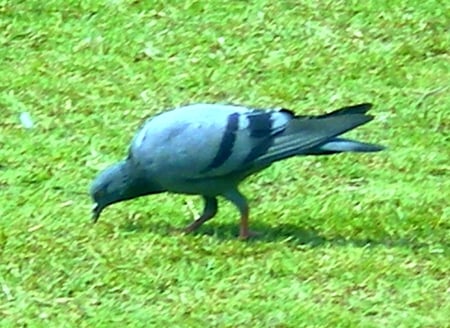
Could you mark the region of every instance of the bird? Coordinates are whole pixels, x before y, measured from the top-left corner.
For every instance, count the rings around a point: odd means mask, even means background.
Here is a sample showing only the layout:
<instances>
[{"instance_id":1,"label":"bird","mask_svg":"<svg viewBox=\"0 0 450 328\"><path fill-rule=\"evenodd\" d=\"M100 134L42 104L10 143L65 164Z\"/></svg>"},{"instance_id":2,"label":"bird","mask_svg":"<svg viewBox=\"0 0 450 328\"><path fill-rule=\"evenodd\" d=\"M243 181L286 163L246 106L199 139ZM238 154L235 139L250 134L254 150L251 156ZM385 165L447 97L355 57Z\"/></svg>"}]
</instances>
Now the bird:
<instances>
[{"instance_id":1,"label":"bird","mask_svg":"<svg viewBox=\"0 0 450 328\"><path fill-rule=\"evenodd\" d=\"M275 162L295 156L326 155L348 152L364 153L382 151L384 146L344 138L340 135L372 120L374 116L367 114L373 104L365 103L345 107L320 115L297 115L291 110L283 108L275 109L252 108L242 105L196 103L178 107L149 118L142 125L133 138L126 158L106 168L95 177L90 188L90 195L94 203L92 211L92 220L96 223L105 208L110 205L139 197L166 192L191 195L199 195L203 198L204 206L202 214L182 230L188 233L197 230L201 225L215 216L218 210L218 197L222 197L235 205L240 215L239 239L246 239L255 235L249 228L249 207L247 199L239 190L240 183L247 177L268 167Z\"/></svg>"}]
</instances>

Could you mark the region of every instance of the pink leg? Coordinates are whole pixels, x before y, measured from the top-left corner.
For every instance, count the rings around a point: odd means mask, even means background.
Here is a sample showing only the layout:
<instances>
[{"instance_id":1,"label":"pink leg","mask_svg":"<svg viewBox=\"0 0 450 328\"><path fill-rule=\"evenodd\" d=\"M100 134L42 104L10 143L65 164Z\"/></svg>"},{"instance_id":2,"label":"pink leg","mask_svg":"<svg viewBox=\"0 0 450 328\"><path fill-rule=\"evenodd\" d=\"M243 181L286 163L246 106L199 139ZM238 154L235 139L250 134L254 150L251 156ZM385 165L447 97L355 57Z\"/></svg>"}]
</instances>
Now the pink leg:
<instances>
[{"instance_id":1,"label":"pink leg","mask_svg":"<svg viewBox=\"0 0 450 328\"><path fill-rule=\"evenodd\" d=\"M256 231L253 231L249 229L248 218L248 211L247 214L242 216L241 217L240 232L239 239L244 240L246 240L252 237L257 237L261 235L262 234Z\"/></svg>"},{"instance_id":2,"label":"pink leg","mask_svg":"<svg viewBox=\"0 0 450 328\"><path fill-rule=\"evenodd\" d=\"M241 240L245 240L249 238L251 234L249 230L248 219L248 210L247 213L242 214L241 216L240 229L240 233L239 237Z\"/></svg>"},{"instance_id":3,"label":"pink leg","mask_svg":"<svg viewBox=\"0 0 450 328\"><path fill-rule=\"evenodd\" d=\"M189 233L193 232L195 230L200 227L203 223L209 220L214 217L217 212L217 198L203 197L205 202L205 205L204 210L201 216L190 224L185 228L184 227L184 232Z\"/></svg>"},{"instance_id":4,"label":"pink leg","mask_svg":"<svg viewBox=\"0 0 450 328\"><path fill-rule=\"evenodd\" d=\"M240 228L239 239L244 240L259 235L258 233L249 230L249 209L247 201L245 197L236 189L232 189L223 194L223 196L235 205L238 209L241 215L240 220Z\"/></svg>"}]
</instances>

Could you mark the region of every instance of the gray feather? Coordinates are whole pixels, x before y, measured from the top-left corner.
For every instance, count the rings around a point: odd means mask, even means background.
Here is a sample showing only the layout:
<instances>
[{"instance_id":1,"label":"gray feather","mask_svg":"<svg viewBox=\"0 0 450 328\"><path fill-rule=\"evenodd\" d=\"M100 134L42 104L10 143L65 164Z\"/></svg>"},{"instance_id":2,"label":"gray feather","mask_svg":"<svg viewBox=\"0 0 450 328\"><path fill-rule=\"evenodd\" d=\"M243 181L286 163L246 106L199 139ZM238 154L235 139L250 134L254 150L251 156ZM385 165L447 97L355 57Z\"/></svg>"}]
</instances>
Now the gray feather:
<instances>
[{"instance_id":1,"label":"gray feather","mask_svg":"<svg viewBox=\"0 0 450 328\"><path fill-rule=\"evenodd\" d=\"M296 155L308 153L308 149L313 149L338 135L342 134L373 119L372 116L361 114L353 114L349 115L330 115L307 119L301 118L294 118L289 124L284 132L275 138L273 146L268 149L267 153L259 157L257 161L263 164L272 162Z\"/></svg>"}]
</instances>

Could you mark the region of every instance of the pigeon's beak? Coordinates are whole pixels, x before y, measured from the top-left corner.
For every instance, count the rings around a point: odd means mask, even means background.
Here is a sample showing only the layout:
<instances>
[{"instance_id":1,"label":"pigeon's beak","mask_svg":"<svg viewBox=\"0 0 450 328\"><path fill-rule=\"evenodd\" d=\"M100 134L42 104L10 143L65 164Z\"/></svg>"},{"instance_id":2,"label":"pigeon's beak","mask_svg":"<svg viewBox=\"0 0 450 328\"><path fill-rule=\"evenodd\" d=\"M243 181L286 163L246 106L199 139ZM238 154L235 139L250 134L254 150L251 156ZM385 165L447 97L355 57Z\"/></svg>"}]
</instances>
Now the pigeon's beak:
<instances>
[{"instance_id":1,"label":"pigeon's beak","mask_svg":"<svg viewBox=\"0 0 450 328\"><path fill-rule=\"evenodd\" d=\"M92 219L93 223L96 223L100 216L101 212L103 208L97 203L95 203L92 209Z\"/></svg>"}]
</instances>

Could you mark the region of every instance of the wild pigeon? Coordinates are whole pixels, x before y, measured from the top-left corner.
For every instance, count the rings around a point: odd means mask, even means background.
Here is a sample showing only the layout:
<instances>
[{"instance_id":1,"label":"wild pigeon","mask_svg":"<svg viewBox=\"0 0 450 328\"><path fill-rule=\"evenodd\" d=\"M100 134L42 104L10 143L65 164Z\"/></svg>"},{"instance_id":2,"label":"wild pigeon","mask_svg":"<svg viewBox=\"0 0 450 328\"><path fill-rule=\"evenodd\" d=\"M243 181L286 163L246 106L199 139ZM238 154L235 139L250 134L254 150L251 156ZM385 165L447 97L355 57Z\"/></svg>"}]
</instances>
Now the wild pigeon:
<instances>
[{"instance_id":1,"label":"wild pigeon","mask_svg":"<svg viewBox=\"0 0 450 328\"><path fill-rule=\"evenodd\" d=\"M365 114L373 105L365 103L339 109L329 113L317 116L308 116L296 115L288 109L273 110L264 110L232 105L208 104L196 104L180 107L148 119L137 133L132 141L127 158L111 166L100 173L92 183L90 193L95 203L93 210L93 222L97 221L103 209L112 204L142 196L165 192L202 195L204 202L203 214L184 229L187 232L192 232L204 223L214 217L217 211L217 197L221 196L233 203L240 212L240 238L245 239L251 235L248 224L249 208L246 197L237 189L240 182L250 175L263 169L280 160L297 155L325 155L346 152L376 152L382 150L382 146L341 138L340 135L372 120L373 116Z\"/></svg>"}]
</instances>

